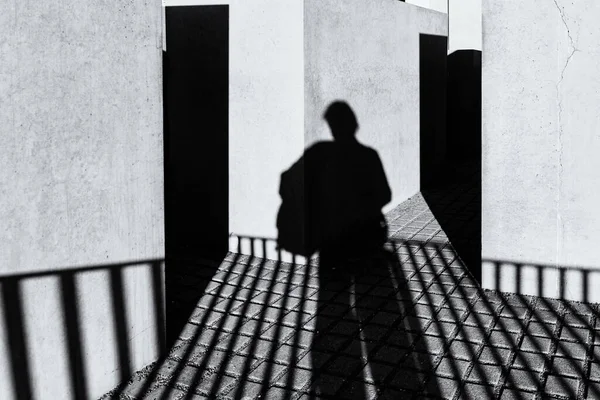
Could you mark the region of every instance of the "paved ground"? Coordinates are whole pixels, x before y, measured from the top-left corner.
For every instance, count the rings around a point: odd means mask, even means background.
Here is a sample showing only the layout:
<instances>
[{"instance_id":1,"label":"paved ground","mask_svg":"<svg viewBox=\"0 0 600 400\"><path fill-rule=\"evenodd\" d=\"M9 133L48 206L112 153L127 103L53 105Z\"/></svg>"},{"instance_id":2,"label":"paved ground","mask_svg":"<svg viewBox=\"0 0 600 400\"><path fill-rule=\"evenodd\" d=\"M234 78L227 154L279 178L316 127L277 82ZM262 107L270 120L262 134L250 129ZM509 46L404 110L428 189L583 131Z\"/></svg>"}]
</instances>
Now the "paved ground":
<instances>
[{"instance_id":1,"label":"paved ground","mask_svg":"<svg viewBox=\"0 0 600 400\"><path fill-rule=\"evenodd\" d=\"M469 274L422 196L417 195L388 214L390 234L387 253L369 261L349 260L345 267L327 271L319 270L317 259L309 266L231 254L218 266L193 265L195 276L211 275L212 279L183 332L166 360L137 373L121 392L121 398L172 399L230 398L305 399L313 398L384 399L436 398L457 399L561 399L600 398L600 324L598 306L481 290ZM438 196L468 231L473 221L468 212L460 212L456 204L471 205L478 200L468 187L455 187L454 195L468 200L459 202L446 191Z\"/></svg>"}]
</instances>

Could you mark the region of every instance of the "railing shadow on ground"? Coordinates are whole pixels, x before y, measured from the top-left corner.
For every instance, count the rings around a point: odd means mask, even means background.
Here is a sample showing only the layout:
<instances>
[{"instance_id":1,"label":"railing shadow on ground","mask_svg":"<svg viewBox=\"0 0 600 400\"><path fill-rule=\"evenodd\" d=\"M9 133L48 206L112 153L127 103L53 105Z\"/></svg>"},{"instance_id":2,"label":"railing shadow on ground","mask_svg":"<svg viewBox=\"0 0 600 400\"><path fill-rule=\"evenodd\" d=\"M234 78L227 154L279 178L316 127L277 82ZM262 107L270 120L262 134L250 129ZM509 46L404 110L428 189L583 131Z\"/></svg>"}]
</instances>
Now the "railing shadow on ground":
<instances>
[{"instance_id":1,"label":"railing shadow on ground","mask_svg":"<svg viewBox=\"0 0 600 400\"><path fill-rule=\"evenodd\" d=\"M600 397L600 374L591 372L592 364L599 362L599 355L592 345L600 341L596 330L600 323L599 305L588 303L590 289L589 285L591 270L582 268L558 268L548 265L532 265L495 261L495 283L505 282L501 266L511 265L514 269L510 276L513 280L515 293L501 293L498 285L494 291L482 290L461 262L452 246L430 243L402 241L403 245L422 253L426 259L425 265L432 264L434 260L426 254L434 252L447 268L456 268L456 261L463 272L446 274L455 285L453 293L445 292L451 296L458 293L460 299L467 300L471 291L475 295L466 304L467 312L460 316L459 308L449 303L449 311L456 326L456 337L448 336L445 346L451 350L452 343L459 338L463 341L474 343L478 341L477 346L466 346L470 360L478 360L471 364L473 369L462 376L455 374L455 378L472 380L474 370L479 377L478 383L487 383L489 387L488 396L497 398L507 391L515 398L526 398L537 393L542 393L549 398L560 398L560 394L569 398ZM544 281L543 276L547 274L560 277L559 283L560 300L522 294L524 267L537 272L537 294L543 294ZM583 303L564 300L564 277L569 274L581 276ZM496 379L490 372L490 366L497 366L500 373ZM449 249L454 260L449 262L442 252ZM432 319L437 322L437 311L432 309ZM471 398L464 390L459 398ZM523 387L523 379L531 383L530 387ZM481 358L487 352L486 361ZM508 357L503 357L501 353L508 353Z\"/></svg>"},{"instance_id":2,"label":"railing shadow on ground","mask_svg":"<svg viewBox=\"0 0 600 400\"><path fill-rule=\"evenodd\" d=\"M85 327L82 323L82 313L81 298L78 294L78 283L86 274L98 272L107 272L109 276L110 293L116 350L121 382L127 382L133 373L132 352L128 331L130 327L126 311L126 294L124 284L124 273L127 268L136 267L146 267L151 276L151 293L154 300L153 308L156 344L158 350L163 353L165 346L164 279L163 281L164 259L152 259L118 264L99 265L57 270L0 276L0 286L2 294L1 307L9 352L7 359L11 373L13 393L16 399L32 399L36 397L31 362L36 355L31 353L27 339L31 332L27 332L27 326L32 326L31 322L26 322L27 316L24 311L24 305L27 300L23 296L23 289L26 284L40 278L57 278L60 297L60 307L62 312L63 332L65 336L68 369L71 398L76 399L89 398L89 378L86 369L85 354L83 348L83 338ZM35 326L42 331L49 328L45 326ZM35 307L44 307L43 303Z\"/></svg>"},{"instance_id":3,"label":"railing shadow on ground","mask_svg":"<svg viewBox=\"0 0 600 400\"><path fill-rule=\"evenodd\" d=\"M599 306L484 290L480 288L449 244L390 239L386 245L389 254L370 261L355 273L323 276L317 257L304 264L262 258L260 252L266 252L268 238L241 237L239 241L251 241L252 254L230 253L220 266L178 341L165 361L157 365L146 380L125 393L140 398L151 392L155 398L165 400L176 394L188 400L197 395L240 399L246 396L261 396L267 398L295 398L303 395L313 398L420 398L424 396L468 399L493 398L505 395L524 400L537 393L546 393L550 398L558 392L570 398L584 398L588 395L600 396L598 384L591 377L591 364L600 361L590 344L594 339Z\"/></svg>"},{"instance_id":4,"label":"railing shadow on ground","mask_svg":"<svg viewBox=\"0 0 600 400\"><path fill-rule=\"evenodd\" d=\"M483 260L483 268L492 286L498 291L559 299L580 301L584 303L597 302L600 297L592 293L592 289L600 282L600 271L596 268L588 268L573 266L565 267L554 265L511 261L489 260Z\"/></svg>"},{"instance_id":5,"label":"railing shadow on ground","mask_svg":"<svg viewBox=\"0 0 600 400\"><path fill-rule=\"evenodd\" d=\"M539 388L553 380L553 385L562 388L569 398L600 398L600 376L597 371L592 373L592 365L600 362L600 354L595 350L600 341L600 336L597 330L600 326L600 304L590 302L591 296L590 274L598 278L599 272L589 268L565 267L508 261L483 260L484 273L493 278L488 282L509 301L504 302L506 310L518 317L510 322L516 321L522 331L517 338L517 343L523 346L527 343L527 351L534 351L545 356L540 358L539 379L538 384ZM579 293L570 292L571 298L577 296L583 302L566 299L565 289L568 285ZM558 288L547 295L545 289L548 282L552 277ZM574 377L578 382L573 382Z\"/></svg>"},{"instance_id":6,"label":"railing shadow on ground","mask_svg":"<svg viewBox=\"0 0 600 400\"><path fill-rule=\"evenodd\" d=\"M472 385L479 385L489 397L499 397L506 393L523 400L538 392L553 397L558 392L570 398L600 397L600 376L591 370L600 360L593 344L598 342L596 330L600 323L598 305L484 290L477 285L449 244L390 239L387 244L388 254L361 269L350 277L333 276L324 283L316 258L306 265L262 258L257 254L230 253L212 278L204 295L170 354L143 373L143 381L131 380L131 351L127 340L117 340L122 384L106 398L126 394L141 398L149 392L163 400L184 390L183 398L223 395L238 399L263 393L265 397L289 398L303 394L323 398L356 398L402 396L417 398L423 395L474 399L482 397L471 392ZM122 339L127 325L124 303L123 270L129 266L146 264L152 271L157 327L163 326L162 260L148 260L140 262L6 276L1 278L4 321L6 326L13 385L18 399L33 398L33 391L23 307L22 287L25 280L53 276L59 279L73 398L86 398L88 382L83 358L81 312L76 296L78 276L93 271L109 271L115 336ZM559 276L579 271L585 283L590 272L584 269L557 272ZM259 244L250 248L266 249L266 239L242 238ZM156 332L157 346L164 348L164 331ZM539 272L551 267L527 266ZM517 271L524 266L513 263Z\"/></svg>"},{"instance_id":7,"label":"railing shadow on ground","mask_svg":"<svg viewBox=\"0 0 600 400\"><path fill-rule=\"evenodd\" d=\"M160 382L167 382L166 388L149 380L135 394L140 395L147 391L162 390L158 398L166 399L177 393L180 381L184 381L188 391L183 398L191 398L198 393L211 397L225 395L238 399L249 395L274 396L277 391L277 398L289 398L298 393L325 396L347 395L362 398L376 394L376 386L387 380L402 379L394 369L394 362L385 351L385 339L393 340L406 363L415 366L414 374L431 371L428 358L406 350L413 346L426 353L427 343L417 343L419 328L417 318L404 319L396 318L409 309L410 300L403 270L383 264L374 276L364 272L326 274L327 280L318 269L318 259L306 265L262 258L254 252L257 246L266 254L268 238L240 237L238 248L244 240L251 242L249 257L234 252L226 259L208 287L197 315L193 315L166 363L159 367ZM381 320L378 309L388 306L392 320ZM384 359L376 364L367 362L377 352ZM436 393L431 381L428 386L429 393ZM406 328L398 334L395 329L401 325ZM408 384L420 384L413 379Z\"/></svg>"}]
</instances>

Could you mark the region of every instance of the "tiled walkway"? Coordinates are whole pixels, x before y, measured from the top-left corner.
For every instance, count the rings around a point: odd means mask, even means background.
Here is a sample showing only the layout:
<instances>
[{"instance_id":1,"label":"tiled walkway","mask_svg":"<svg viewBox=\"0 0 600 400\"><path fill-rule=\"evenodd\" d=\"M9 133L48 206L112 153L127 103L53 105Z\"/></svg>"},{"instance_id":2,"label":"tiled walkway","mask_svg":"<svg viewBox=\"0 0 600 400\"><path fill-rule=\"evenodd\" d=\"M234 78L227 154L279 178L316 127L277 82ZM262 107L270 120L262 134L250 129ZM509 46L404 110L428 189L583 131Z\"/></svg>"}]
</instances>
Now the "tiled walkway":
<instances>
[{"instance_id":1,"label":"tiled walkway","mask_svg":"<svg viewBox=\"0 0 600 400\"><path fill-rule=\"evenodd\" d=\"M463 399L600 399L600 325L598 306L480 290L468 273L421 195L417 195L388 214L390 234L389 252L370 262L352 261L341 271L320 271L316 260L309 266L230 254L214 274L214 266L197 266L196 274L211 273L212 280L176 344L165 361L137 373L121 393L121 398L170 399L232 398L301 399L320 398L343 399L413 399L430 398ZM457 204L448 200L448 208Z\"/></svg>"}]
</instances>

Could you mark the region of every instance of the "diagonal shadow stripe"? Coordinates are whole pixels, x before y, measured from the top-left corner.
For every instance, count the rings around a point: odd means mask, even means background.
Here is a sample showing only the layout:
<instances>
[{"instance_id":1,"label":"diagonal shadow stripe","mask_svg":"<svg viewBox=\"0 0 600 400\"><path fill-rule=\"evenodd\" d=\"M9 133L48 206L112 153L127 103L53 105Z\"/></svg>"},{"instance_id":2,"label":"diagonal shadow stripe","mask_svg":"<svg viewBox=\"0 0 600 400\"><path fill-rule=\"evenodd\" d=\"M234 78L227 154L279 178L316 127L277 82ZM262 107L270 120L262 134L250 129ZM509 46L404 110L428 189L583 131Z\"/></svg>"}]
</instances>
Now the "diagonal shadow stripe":
<instances>
[{"instance_id":1,"label":"diagonal shadow stripe","mask_svg":"<svg viewBox=\"0 0 600 400\"><path fill-rule=\"evenodd\" d=\"M270 325L266 320L266 314L268 306L272 303L275 293L273 289L275 285L282 266L281 258L278 254L278 258L270 279L267 291L267 297L258 317L257 325L254 334L251 338L248 352L242 370L241 377L245 378L248 377L251 371L260 335L266 329L262 329ZM247 382L243 378L233 390L231 396L235 399L241 399L243 395L245 386Z\"/></svg>"},{"instance_id":2,"label":"diagonal shadow stripe","mask_svg":"<svg viewBox=\"0 0 600 400\"><path fill-rule=\"evenodd\" d=\"M490 328L487 332L484 327L485 324L478 312L475 311L474 306L479 300L483 300L484 295L479 289L476 294L470 302L466 302L468 308L468 312L465 317L471 316L475 319L477 328L484 339L479 349L473 357L474 365L479 367L477 370L480 376L486 376L478 362L479 358L489 342L489 338L493 332L491 328L496 324L500 316L495 307L488 303L486 304L489 311L494 317L489 325ZM450 265L457 260L456 255L451 262L448 262L441 251L442 247L435 245L430 248L435 249L436 256L441 259L453 282L456 291L460 292L459 296L464 299L468 298L464 288L460 285L460 281L464 275L459 280L451 270ZM493 346L488 346L492 355L496 362L501 368L501 375L498 381L502 382L502 375L508 375L508 370L504 362L497 349ZM498 382L491 395L498 398L502 387ZM526 398L524 394L520 392L515 393L517 398L522 399ZM428 253L424 251L429 263L433 262ZM453 317L458 321L452 307L450 309ZM466 318L460 321L460 325L465 322ZM513 382L512 378L508 376L508 381ZM465 271L465 275L469 276L469 272ZM471 373L469 368L468 374ZM506 339L510 339L507 335Z\"/></svg>"},{"instance_id":3,"label":"diagonal shadow stripe","mask_svg":"<svg viewBox=\"0 0 600 400\"><path fill-rule=\"evenodd\" d=\"M528 375L531 380L539 385L537 376L533 373L528 361L524 357L518 350L517 344L522 340L525 325L521 321L522 326L521 331L521 335L517 338L516 343L513 347L510 359L508 363L499 355L498 351L494 345L490 343L491 331L485 337L485 343L489 348L494 358L499 365L503 366L501 375L498 380L495 390L495 393L500 397L505 387L505 383L508 383L512 389L516 387L514 379L510 374L510 367L517 356L523 365L527 366L526 370ZM485 293L479 287L478 292L478 300L481 300L486 308L494 317L494 323L502 328L499 332L508 343L513 343L513 338L508 334L508 330L500 314L504 305L495 306L488 300ZM471 305L470 310L471 314L476 320L479 327L483 326L482 320L476 309ZM446 265L447 260L444 258L440 247L436 246L436 252ZM518 390L514 393L518 398L523 398L523 393ZM466 295L462 286L457 286L463 296Z\"/></svg>"},{"instance_id":4,"label":"diagonal shadow stripe","mask_svg":"<svg viewBox=\"0 0 600 400\"><path fill-rule=\"evenodd\" d=\"M447 342L445 350L449 350L452 342L457 336L460 330L460 327L468 315L466 312L463 318L461 318L454 307L450 307L449 309L454 319L458 325L454 330L451 341ZM475 362L478 358L479 354L474 351L471 345L466 346L473 361L472 365L477 371L480 376L485 377L486 375L483 369L479 363ZM418 269L416 275L416 276L424 287L424 295L427 299L427 304L432 305L431 297ZM437 325L440 332L443 332L442 325L438 318L436 316L435 311L432 310L432 320ZM426 255L426 264L433 262L428 257L427 252L423 250L423 245L419 244L417 249ZM493 389L487 385L484 387L487 394L490 398L494 397ZM410 246L407 247L410 257L415 266L417 262ZM460 286L460 282L464 276L464 275L459 278L454 277L454 290ZM462 380L459 389L461 389L465 386L464 377L459 377L457 373L456 377ZM449 269L449 265L445 265L438 274L439 275ZM461 397L465 399L469 399L468 394L463 393ZM450 356L451 364L454 364L454 359ZM458 371L458 367L454 366L453 371ZM465 373L470 374L469 368ZM450 271L450 275L454 276L454 274ZM450 295L450 293L446 293L446 297ZM428 285L431 286L434 280ZM483 345L480 350L481 352L483 349Z\"/></svg>"},{"instance_id":5,"label":"diagonal shadow stripe","mask_svg":"<svg viewBox=\"0 0 600 400\"><path fill-rule=\"evenodd\" d=\"M538 321L544 321L536 314L536 307L538 303L545 305L547 310L552 310L557 319L555 330L551 331L545 324L540 324L547 337L551 338L551 347L548 354L550 355L546 360L540 380L545 385L546 381L552 370L552 364L558 350L562 350L563 354L568 354L563 343L558 339L561 329L565 329L575 334L571 327L564 323L565 308L567 303L565 300L558 303L561 308L556 312L556 306L544 297L534 297L529 301L525 300L524 296L519 294L514 294L522 299L523 306L527 308L530 313L535 316ZM583 382L578 387L575 392L563 376L551 374L555 379L559 381L561 388L568 392L570 397L577 398L581 398L586 390L591 390L596 397L600 397L600 389L595 385L587 385ZM583 368L574 360L569 357L565 359L572 369L578 372L579 377L585 377L587 371ZM495 268L497 275L500 268L500 262L494 262ZM534 346L540 351L540 345L535 341L533 341ZM515 263L518 271L523 267L521 264ZM538 274L542 275L538 267ZM508 303L506 307L511 307ZM514 313L514 308L510 310ZM495 282L500 282L500 279Z\"/></svg>"},{"instance_id":6,"label":"diagonal shadow stripe","mask_svg":"<svg viewBox=\"0 0 600 400\"><path fill-rule=\"evenodd\" d=\"M219 340L220 333L224 331L225 322L231 315L235 299L241 290L245 279L248 275L248 273L251 268L251 264L249 263L240 276L234 292L228 296L229 300L224 310L224 314L220 319L216 328L215 333L212 337L207 350L203 355L202 359L188 386L188 390L183 400L188 400L195 395L196 388L200 383L206 370L207 366L212 354L214 351ZM254 253L254 241L252 238L251 243L251 251L252 253L251 260L255 258ZM221 376L216 378L221 381L222 377ZM263 268L262 262L259 268ZM188 362L191 360L188 359L183 362ZM232 264L232 270L235 265L236 264Z\"/></svg>"},{"instance_id":7,"label":"diagonal shadow stripe","mask_svg":"<svg viewBox=\"0 0 600 400\"><path fill-rule=\"evenodd\" d=\"M127 331L127 322L125 301L124 297L123 276L123 271L120 269L110 269L110 274L111 296L113 309L115 337L117 347L121 380L122 384L126 383L131 375L131 364L129 344L129 339Z\"/></svg>"},{"instance_id":8,"label":"diagonal shadow stripe","mask_svg":"<svg viewBox=\"0 0 600 400\"><path fill-rule=\"evenodd\" d=\"M60 280L60 284L62 299L62 305L64 312L64 323L67 336L71 382L74 400L87 398L87 387L85 365L83 361L83 355L81 338L80 321L74 275L73 273L66 273L61 275Z\"/></svg>"},{"instance_id":9,"label":"diagonal shadow stripe","mask_svg":"<svg viewBox=\"0 0 600 400\"><path fill-rule=\"evenodd\" d=\"M155 313L156 337L156 344L159 355L159 359L162 359L166 350L166 339L165 324L166 320L165 315L165 303L163 270L164 262L155 262L151 264L152 282Z\"/></svg>"},{"instance_id":10,"label":"diagonal shadow stripe","mask_svg":"<svg viewBox=\"0 0 600 400\"><path fill-rule=\"evenodd\" d=\"M212 294L210 302L207 309L203 314L196 331L192 338L183 345L187 345L187 349L175 369L166 382L167 386L159 400L168 400L170 397L173 389L173 385L180 377L186 365L187 360L189 359L194 350L194 346L200 337L205 326L212 309L214 308L225 285L219 285L217 292ZM235 253L233 260L229 262L231 266L235 265L241 256L241 243L238 242L238 253ZM229 267L223 279L226 283L233 272L233 268ZM147 385L150 386L152 382L148 381Z\"/></svg>"},{"instance_id":11,"label":"diagonal shadow stripe","mask_svg":"<svg viewBox=\"0 0 600 400\"><path fill-rule=\"evenodd\" d=\"M235 348L243 337L240 333L241 326L246 322L246 316L252 303L248 300L243 304L240 314L232 331L232 335L239 335L229 341L226 351L227 355L232 355ZM219 395L218 391L226 371L232 359L228 358L221 363L220 367L216 373L216 378L208 391L209 397L216 397ZM258 294L257 287L260 277L264 271L266 263L266 259L263 257L259 264L258 270L250 288L249 298L251 298L255 295ZM263 255L266 255L266 244L264 240L262 240L262 247ZM247 263L251 265L254 261L256 257L253 254ZM251 252L253 253L254 246L251 244Z\"/></svg>"},{"instance_id":12,"label":"diagonal shadow stripe","mask_svg":"<svg viewBox=\"0 0 600 400\"><path fill-rule=\"evenodd\" d=\"M4 323L7 328L8 340L8 344L12 368L12 379L14 392L18 400L30 400L34 398L31 386L31 373L28 359L27 348L27 336L23 319L24 314L23 309L20 279L8 278L1 281L2 289L2 297L4 313Z\"/></svg>"},{"instance_id":13,"label":"diagonal shadow stripe","mask_svg":"<svg viewBox=\"0 0 600 400\"><path fill-rule=\"evenodd\" d=\"M295 328L294 337L292 343L292 351L288 360L288 363L291 367L291 372L288 373L286 382L285 383L285 390L284 394L285 398L291 398L294 390L293 384L294 384L297 371L295 363L298 358L299 348L300 348L299 343L300 338L303 314L305 307L308 288L308 284L310 277L310 260L307 261L304 272L304 278L300 295L300 302L298 306L298 312L296 313L294 322ZM267 382L269 382L272 369L272 365L269 365L269 373ZM293 266L297 265L295 261L295 255L291 265ZM295 269L292 266L292 271Z\"/></svg>"},{"instance_id":14,"label":"diagonal shadow stripe","mask_svg":"<svg viewBox=\"0 0 600 400\"><path fill-rule=\"evenodd\" d=\"M427 286L421 278L419 282L422 288L419 295L415 298L408 289L408 281L418 276L419 268L415 259L409 255L408 264L414 266L414 271L408 275L405 267L403 269L403 262L401 257L399 257L402 245L398 246L396 242L392 241L391 243L394 255L394 263L389 270L390 276L395 285L396 291L395 295L400 307L400 303L402 299L410 300L413 306L410 313L405 313L400 325L405 329L407 324L410 331L419 333L416 340L411 345L408 351L409 357L415 355L417 345L428 354L428 360L430 352L424 338L424 333L430 324L421 325L416 318L411 318L417 314L413 307L434 282L433 278ZM440 396L439 388L433 380L433 372L435 368L433 364L429 362L425 369L427 370L428 374L422 384L422 389L432 396ZM414 359L412 366L421 365L419 360ZM455 375L459 375L455 365L452 365ZM386 380L389 382L395 374L391 373ZM432 317L434 312L429 299L428 304L432 312Z\"/></svg>"},{"instance_id":15,"label":"diagonal shadow stripe","mask_svg":"<svg viewBox=\"0 0 600 400\"><path fill-rule=\"evenodd\" d=\"M520 319L514 319L519 324L521 333L518 338L515 345L512 350L511 356L507 365L511 366L517 357L523 365L527 366L526 370L530 377L531 381L535 383L540 392L545 383L539 380L540 377L533 375L532 369L527 361L519 350L519 345L522 341L525 335L526 329L526 324ZM510 378L510 374L505 375L503 374L500 378L498 385L503 385L500 393L507 388L505 382L509 382L510 388L518 388ZM558 379L565 390L571 398L577 398L575 393L570 387L563 377L557 376ZM511 344L512 340L501 317L497 321L502 328L500 331L507 341ZM503 304L504 308L515 315L519 314L508 302L504 301ZM529 322L533 313L533 308L526 302L522 302L528 309L527 321ZM484 294L480 298L489 309L493 309L489 301ZM534 341L533 344L539 354L545 354L538 342ZM542 325L551 338L553 335L546 326ZM546 370L549 361L547 358L544 365ZM497 310L498 313L503 310Z\"/></svg>"},{"instance_id":16,"label":"diagonal shadow stripe","mask_svg":"<svg viewBox=\"0 0 600 400\"><path fill-rule=\"evenodd\" d=\"M273 372L273 366L275 358L276 350L280 346L278 346L283 325L283 318L286 313L290 299L289 295L293 277L297 266L295 262L295 256L294 257L290 269L287 274L287 278L285 284L285 288L283 291L283 303L276 318L275 329L272 340L269 345L266 353L269 357L266 361L266 368L260 387L259 397L264 397L269 389L271 384L271 380Z\"/></svg>"}]
</instances>

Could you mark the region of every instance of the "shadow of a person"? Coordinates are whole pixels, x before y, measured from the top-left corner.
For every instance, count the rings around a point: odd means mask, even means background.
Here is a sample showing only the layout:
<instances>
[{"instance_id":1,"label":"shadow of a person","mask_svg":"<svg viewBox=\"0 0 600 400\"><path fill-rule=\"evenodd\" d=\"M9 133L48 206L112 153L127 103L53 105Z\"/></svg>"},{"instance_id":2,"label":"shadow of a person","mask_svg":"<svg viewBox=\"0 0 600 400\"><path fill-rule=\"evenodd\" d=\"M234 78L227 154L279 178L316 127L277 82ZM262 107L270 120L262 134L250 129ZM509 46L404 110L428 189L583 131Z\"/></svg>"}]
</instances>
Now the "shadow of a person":
<instances>
[{"instance_id":1,"label":"shadow of a person","mask_svg":"<svg viewBox=\"0 0 600 400\"><path fill-rule=\"evenodd\" d=\"M329 106L324 115L335 140L316 143L288 170L282 174L280 189L282 203L278 216L278 245L285 250L307 256L319 251L319 298L315 326L316 330L312 345L313 393L318 396L333 396L337 398L372 398L389 372L382 364L369 364L370 352L380 350L382 333L390 330L391 326L373 325L369 323L377 311L377 304L383 298L370 296L368 292L373 288L373 277L389 277L389 254L383 249L387 238L387 227L381 208L391 200L391 191L380 159L376 151L360 143L356 138L358 124L355 114L347 103L337 100ZM383 285L393 292L393 285Z\"/></svg>"},{"instance_id":2,"label":"shadow of a person","mask_svg":"<svg viewBox=\"0 0 600 400\"><path fill-rule=\"evenodd\" d=\"M344 254L360 257L382 246L387 237L387 229L381 209L391 200L391 193L381 161L376 151L360 143L356 138L358 124L355 114L347 103L338 100L330 105L324 115L335 141L321 141L308 148L297 162L281 176L280 192L282 203L277 219L278 243L280 247L293 253L308 256L320 250L320 264L335 267Z\"/></svg>"}]
</instances>

